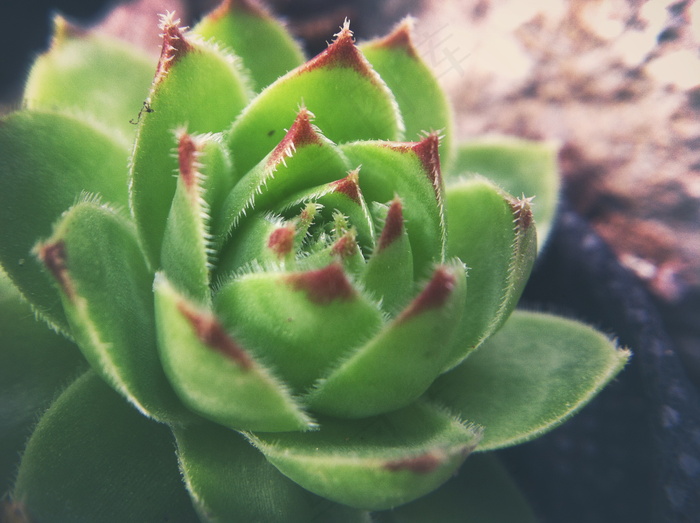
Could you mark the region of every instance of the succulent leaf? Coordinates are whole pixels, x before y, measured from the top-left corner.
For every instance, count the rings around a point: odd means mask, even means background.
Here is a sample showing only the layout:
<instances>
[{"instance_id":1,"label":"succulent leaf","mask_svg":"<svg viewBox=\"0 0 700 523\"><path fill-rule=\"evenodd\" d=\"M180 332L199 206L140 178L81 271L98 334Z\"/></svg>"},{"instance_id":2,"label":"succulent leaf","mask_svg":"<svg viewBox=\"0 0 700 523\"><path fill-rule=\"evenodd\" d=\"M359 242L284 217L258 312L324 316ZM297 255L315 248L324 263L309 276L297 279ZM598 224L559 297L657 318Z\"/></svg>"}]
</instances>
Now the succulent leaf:
<instances>
[{"instance_id":1,"label":"succulent leaf","mask_svg":"<svg viewBox=\"0 0 700 523\"><path fill-rule=\"evenodd\" d=\"M500 331L459 366L436 381L429 392L431 398L444 404L468 420L484 426L486 431L478 449L484 451L517 444L532 439L557 426L587 403L616 375L629 359L630 351L618 349L605 335L577 322L554 316L530 312L516 311Z\"/></svg>"},{"instance_id":2,"label":"succulent leaf","mask_svg":"<svg viewBox=\"0 0 700 523\"><path fill-rule=\"evenodd\" d=\"M370 523L369 513L332 502L309 492L284 476L256 449L242 436L215 424L200 424L175 430L179 461L184 478L202 521L210 522L249 521L272 523L305 523L311 521L331 521L335 523Z\"/></svg>"},{"instance_id":3,"label":"succulent leaf","mask_svg":"<svg viewBox=\"0 0 700 523\"><path fill-rule=\"evenodd\" d=\"M31 249L38 240L49 235L54 221L83 194L99 194L104 201L123 206L127 200L125 167L129 156L126 144L71 116L52 112L22 111L5 116L0 122L0 218L3 225L3 240L0 244L0 261L10 277L40 316L51 325L65 333L69 332L64 313L61 309L59 297L47 276L31 254Z\"/></svg>"},{"instance_id":4,"label":"succulent leaf","mask_svg":"<svg viewBox=\"0 0 700 523\"><path fill-rule=\"evenodd\" d=\"M304 106L316 116L315 122L328 138L336 143L374 139L398 140L403 138L403 120L393 95L384 82L371 67L354 43L352 34L347 23L336 36L335 41L323 52L279 79L262 91L250 104L232 126L228 138L230 149L237 152L235 169L242 174L251 169L275 147L286 129L290 129L294 121L298 108Z\"/></svg>"},{"instance_id":5,"label":"succulent leaf","mask_svg":"<svg viewBox=\"0 0 700 523\"><path fill-rule=\"evenodd\" d=\"M321 419L322 430L312 433L249 434L251 441L281 472L306 489L324 497L353 507L376 510L389 508L412 500L436 488L450 477L476 445L480 436L479 430L463 424L451 416L427 404L416 403L411 406L382 416L365 418L361 420Z\"/></svg>"},{"instance_id":6,"label":"succulent leaf","mask_svg":"<svg viewBox=\"0 0 700 523\"><path fill-rule=\"evenodd\" d=\"M195 33L212 40L232 51L241 58L243 66L249 71L253 89L257 92L291 70L299 66L305 61L303 53L299 45L286 30L262 5L250 0L226 0L220 4L218 8L203 18L194 29Z\"/></svg>"},{"instance_id":7,"label":"succulent leaf","mask_svg":"<svg viewBox=\"0 0 700 523\"><path fill-rule=\"evenodd\" d=\"M30 521L45 521L78 523L140 521L161 521L191 523L196 517L180 477L174 457L172 435L166 427L146 419L124 401L93 372L87 372L60 395L38 424L23 455L11 501Z\"/></svg>"},{"instance_id":8,"label":"succulent leaf","mask_svg":"<svg viewBox=\"0 0 700 523\"><path fill-rule=\"evenodd\" d=\"M250 95L246 78L233 57L222 52L214 46L198 40L178 26L179 21L170 16L163 17L161 27L163 31L163 48L151 89L139 117L137 136L131 160L130 185L130 204L149 263L158 268L166 221L176 187L176 179L171 175L178 170L177 158L171 154L177 145L175 138L177 130L186 127L188 133L197 134L223 131L248 102Z\"/></svg>"},{"instance_id":9,"label":"succulent leaf","mask_svg":"<svg viewBox=\"0 0 700 523\"><path fill-rule=\"evenodd\" d=\"M131 223L108 207L95 202L88 201L77 204L64 214L51 238L37 247L37 255L56 282L73 335L85 357L100 376L108 382L142 413L159 421L178 423L191 417L178 400L164 375L157 352L152 293L152 273L148 270Z\"/></svg>"},{"instance_id":10,"label":"succulent leaf","mask_svg":"<svg viewBox=\"0 0 700 523\"><path fill-rule=\"evenodd\" d=\"M457 335L458 342L450 366L454 366L500 327L515 307L531 271L536 254L536 235L528 200L517 200L503 192L486 179L478 178L451 184L447 190L448 255L458 257L468 266L470 289L463 320Z\"/></svg>"},{"instance_id":11,"label":"succulent leaf","mask_svg":"<svg viewBox=\"0 0 700 523\"><path fill-rule=\"evenodd\" d=\"M27 108L37 110L52 110L57 107L70 111L88 122L98 122L108 129L121 135L130 144L133 140L135 128L131 122L136 116L150 85L153 74L153 66L150 60L137 50L124 42L72 26L63 17L55 16L54 21L54 37L50 49L36 60L31 70L24 92L24 103ZM123 78L129 78L130 82L123 82Z\"/></svg>"}]
</instances>

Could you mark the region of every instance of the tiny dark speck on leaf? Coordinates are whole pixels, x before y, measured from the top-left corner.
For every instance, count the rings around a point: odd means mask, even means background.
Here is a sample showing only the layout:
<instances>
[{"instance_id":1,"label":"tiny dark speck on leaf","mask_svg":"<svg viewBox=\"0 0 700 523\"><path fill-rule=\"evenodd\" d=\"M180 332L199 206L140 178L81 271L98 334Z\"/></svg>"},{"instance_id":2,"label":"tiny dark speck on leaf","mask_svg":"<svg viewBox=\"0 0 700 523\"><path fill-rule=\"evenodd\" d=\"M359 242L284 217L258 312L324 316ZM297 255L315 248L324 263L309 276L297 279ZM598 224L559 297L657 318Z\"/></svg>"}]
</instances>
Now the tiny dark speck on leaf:
<instances>
[{"instance_id":1,"label":"tiny dark speck on leaf","mask_svg":"<svg viewBox=\"0 0 700 523\"><path fill-rule=\"evenodd\" d=\"M274 135L275 131L274 129L269 131L268 130L267 136L270 137Z\"/></svg>"}]
</instances>

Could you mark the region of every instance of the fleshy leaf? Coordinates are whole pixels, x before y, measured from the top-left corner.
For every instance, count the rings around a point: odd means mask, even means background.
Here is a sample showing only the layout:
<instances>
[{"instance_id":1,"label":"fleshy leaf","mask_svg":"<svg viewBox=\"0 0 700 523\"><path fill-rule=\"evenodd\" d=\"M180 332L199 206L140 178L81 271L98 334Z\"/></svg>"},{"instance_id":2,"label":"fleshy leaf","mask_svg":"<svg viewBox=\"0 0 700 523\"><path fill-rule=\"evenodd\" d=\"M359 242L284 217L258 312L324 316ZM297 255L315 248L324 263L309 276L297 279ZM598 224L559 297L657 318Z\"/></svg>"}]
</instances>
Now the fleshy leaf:
<instances>
[{"instance_id":1,"label":"fleshy leaf","mask_svg":"<svg viewBox=\"0 0 700 523\"><path fill-rule=\"evenodd\" d=\"M239 434L213 424L201 424L183 429L175 430L180 464L183 475L201 519L213 523L223 523L235 521L248 522L283 523L331 522L336 523L370 523L369 513L334 503L312 494L284 476L267 461L264 456Z\"/></svg>"},{"instance_id":2,"label":"fleshy leaf","mask_svg":"<svg viewBox=\"0 0 700 523\"><path fill-rule=\"evenodd\" d=\"M14 480L17 459L36 423L36 416L46 408L55 397L57 391L69 383L79 372L87 369L87 365L75 344L51 331L44 325L36 321L28 304L21 299L19 293L0 268L0 493L7 491Z\"/></svg>"},{"instance_id":3,"label":"fleshy leaf","mask_svg":"<svg viewBox=\"0 0 700 523\"><path fill-rule=\"evenodd\" d=\"M174 132L184 127L192 134L224 131L245 106L249 98L248 82L232 57L182 31L177 25L179 21L169 17L163 18L162 25L164 38L161 56L151 90L139 116L138 132L131 162L130 201L141 239L152 267L158 267L166 221L176 186L177 159L171 154L175 147Z\"/></svg>"},{"instance_id":4,"label":"fleshy leaf","mask_svg":"<svg viewBox=\"0 0 700 523\"><path fill-rule=\"evenodd\" d=\"M153 66L147 55L122 41L74 27L61 17L56 15L53 42L48 52L40 56L33 65L24 92L24 104L31 109L67 109L82 117L100 122L104 127L119 133L131 143L136 129L130 122L137 114L148 91L153 75Z\"/></svg>"},{"instance_id":5,"label":"fleshy leaf","mask_svg":"<svg viewBox=\"0 0 700 523\"><path fill-rule=\"evenodd\" d=\"M440 154L444 165L448 165L451 158L452 113L445 92L439 85L431 69L419 55L413 41L413 19L407 17L386 37L368 42L360 46L363 53L394 94L404 119L406 140L418 142L423 132L439 131L445 136L440 143Z\"/></svg>"},{"instance_id":6,"label":"fleshy leaf","mask_svg":"<svg viewBox=\"0 0 700 523\"><path fill-rule=\"evenodd\" d=\"M451 476L479 441L479 431L424 403L416 403L411 406L385 415L357 420L321 419L321 430L310 434L289 433L267 434L258 433L250 435L251 440L281 472L306 489L326 498L354 507L373 510L390 508L413 500L435 489Z\"/></svg>"},{"instance_id":7,"label":"fleshy leaf","mask_svg":"<svg viewBox=\"0 0 700 523\"><path fill-rule=\"evenodd\" d=\"M433 264L444 261L446 241L443 202L443 189L438 151L438 136L433 133L419 142L396 143L378 142L358 142L342 145L341 150L347 155L352 165L361 165L360 185L362 192L367 200L388 204L396 196L401 198L403 205L403 212L414 258L414 274L420 278L425 277Z\"/></svg>"},{"instance_id":8,"label":"fleshy leaf","mask_svg":"<svg viewBox=\"0 0 700 523\"><path fill-rule=\"evenodd\" d=\"M398 140L403 138L403 122L392 93L353 43L352 33L346 24L337 35L336 39L324 52L277 80L256 97L232 127L229 136L229 146L236 160L235 170L242 174L251 169L276 146L284 132L291 127L299 107L303 105L317 116L316 123L330 140L336 143L374 139Z\"/></svg>"},{"instance_id":9,"label":"fleshy leaf","mask_svg":"<svg viewBox=\"0 0 700 523\"><path fill-rule=\"evenodd\" d=\"M42 418L29 441L22 459L12 501L32 521L84 523L122 523L126 521L161 521L191 523L196 517L179 474L170 430L143 417L114 392L94 372L88 372L66 389Z\"/></svg>"},{"instance_id":10,"label":"fleshy leaf","mask_svg":"<svg viewBox=\"0 0 700 523\"><path fill-rule=\"evenodd\" d=\"M460 321L466 293L465 269L458 261L447 265L439 266L421 292L398 316L373 338L354 352L317 382L314 389L305 398L314 410L330 415L355 418L379 414L409 405L425 392L435 378L439 375L451 353L452 337Z\"/></svg>"},{"instance_id":11,"label":"fleshy leaf","mask_svg":"<svg viewBox=\"0 0 700 523\"><path fill-rule=\"evenodd\" d=\"M213 38L215 42L233 51L241 58L243 65L250 73L254 90L259 91L276 80L276 79L304 62L304 55L299 45L286 30L282 24L272 16L259 4L250 0L224 0L219 7L201 20L194 29L194 32L206 38Z\"/></svg>"},{"instance_id":12,"label":"fleshy leaf","mask_svg":"<svg viewBox=\"0 0 700 523\"><path fill-rule=\"evenodd\" d=\"M558 169L556 147L550 143L511 138L482 138L460 144L454 164L449 172L459 175L477 173L488 178L514 196L527 195L535 195L531 205L540 241L540 247L544 246L554 219L557 205L560 180Z\"/></svg>"},{"instance_id":13,"label":"fleshy leaf","mask_svg":"<svg viewBox=\"0 0 700 523\"><path fill-rule=\"evenodd\" d=\"M76 341L93 368L116 390L125 397L144 414L160 421L179 423L190 417L176 397L163 372L157 353L152 291L152 274L147 268L131 223L107 207L93 202L82 202L71 208L62 218L50 239L38 246L37 253L59 288L64 308Z\"/></svg>"},{"instance_id":14,"label":"fleshy leaf","mask_svg":"<svg viewBox=\"0 0 700 523\"><path fill-rule=\"evenodd\" d=\"M477 454L470 457L455 476L437 490L413 502L389 511L373 514L375 523L535 523L536 519L525 499L494 454Z\"/></svg>"},{"instance_id":15,"label":"fleshy leaf","mask_svg":"<svg viewBox=\"0 0 700 523\"><path fill-rule=\"evenodd\" d=\"M318 270L299 272L265 272L248 274L237 278L223 286L216 296L215 306L224 324L267 362L299 393L310 387L318 376L354 348L359 340L369 338L382 327L383 317L376 305L357 291L348 279L338 262Z\"/></svg>"},{"instance_id":16,"label":"fleshy leaf","mask_svg":"<svg viewBox=\"0 0 700 523\"><path fill-rule=\"evenodd\" d=\"M234 429L275 431L288 430L307 430L315 428L315 424L302 410L289 393L284 384L279 381L230 335L213 313L193 304L185 297L179 294L160 273L155 283L157 323L161 358L166 372L182 401L202 416Z\"/></svg>"},{"instance_id":17,"label":"fleshy leaf","mask_svg":"<svg viewBox=\"0 0 700 523\"><path fill-rule=\"evenodd\" d=\"M450 366L455 365L499 328L515 307L531 271L536 254L536 234L528 199L518 201L502 191L485 179L479 178L458 182L447 188L448 255L458 257L467 265L469 272L469 293L455 351Z\"/></svg>"},{"instance_id":18,"label":"fleshy leaf","mask_svg":"<svg viewBox=\"0 0 700 523\"><path fill-rule=\"evenodd\" d=\"M467 419L484 427L484 436L478 450L489 450L517 444L537 437L557 426L590 401L622 368L630 356L629 351L617 349L614 344L602 334L580 323L550 315L516 311L505 324L502 329L459 366L438 379L428 392L431 398L444 404Z\"/></svg>"},{"instance_id":19,"label":"fleshy leaf","mask_svg":"<svg viewBox=\"0 0 700 523\"><path fill-rule=\"evenodd\" d=\"M210 272L213 268L215 260L215 253L211 231L211 217L218 214L224 198L230 188L230 162L225 151L213 136L192 136L184 132L178 136L178 153L179 173L176 191L166 225L161 258L163 270L174 284L194 298L204 302L209 299Z\"/></svg>"},{"instance_id":20,"label":"fleshy leaf","mask_svg":"<svg viewBox=\"0 0 700 523\"><path fill-rule=\"evenodd\" d=\"M0 119L0 225L4 239L0 243L0 260L7 273L42 318L65 333L69 331L58 295L46 275L31 254L31 249L38 240L49 235L54 221L73 204L82 192L98 194L106 201L121 205L127 202L126 182L127 145L70 116L45 112L21 111Z\"/></svg>"}]
</instances>

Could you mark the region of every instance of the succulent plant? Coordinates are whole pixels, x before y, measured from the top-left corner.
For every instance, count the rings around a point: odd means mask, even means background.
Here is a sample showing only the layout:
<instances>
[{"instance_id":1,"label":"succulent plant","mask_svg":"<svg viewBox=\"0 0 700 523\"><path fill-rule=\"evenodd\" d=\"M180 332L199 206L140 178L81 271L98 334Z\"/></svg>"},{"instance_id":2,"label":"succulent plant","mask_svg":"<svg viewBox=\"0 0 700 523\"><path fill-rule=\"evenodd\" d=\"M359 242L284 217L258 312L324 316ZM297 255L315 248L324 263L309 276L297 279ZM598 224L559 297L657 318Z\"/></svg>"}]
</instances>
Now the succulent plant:
<instances>
[{"instance_id":1,"label":"succulent plant","mask_svg":"<svg viewBox=\"0 0 700 523\"><path fill-rule=\"evenodd\" d=\"M481 512L481 521L513 509L521 522L530 516L525 504L486 503L519 495L491 454L468 458L461 475L471 483L464 492L450 480L468 456L526 441L555 427L595 395L623 366L629 354L590 327L546 314L514 310L536 257L535 220L546 228L552 218L557 184L554 149L546 144L512 140L479 140L453 147L447 99L411 41L411 21L403 21L389 36L357 46L347 21L325 51L308 61L286 29L259 5L243 1L226 1L189 32L170 14L161 19L163 47L156 66L138 49L96 33L79 30L58 17L52 48L36 60L28 79L22 109L0 120L1 311L2 489L9 489L4 511L13 517L33 521L365 521L446 521ZM507 192L539 194L541 201L511 197Z\"/></svg>"}]
</instances>

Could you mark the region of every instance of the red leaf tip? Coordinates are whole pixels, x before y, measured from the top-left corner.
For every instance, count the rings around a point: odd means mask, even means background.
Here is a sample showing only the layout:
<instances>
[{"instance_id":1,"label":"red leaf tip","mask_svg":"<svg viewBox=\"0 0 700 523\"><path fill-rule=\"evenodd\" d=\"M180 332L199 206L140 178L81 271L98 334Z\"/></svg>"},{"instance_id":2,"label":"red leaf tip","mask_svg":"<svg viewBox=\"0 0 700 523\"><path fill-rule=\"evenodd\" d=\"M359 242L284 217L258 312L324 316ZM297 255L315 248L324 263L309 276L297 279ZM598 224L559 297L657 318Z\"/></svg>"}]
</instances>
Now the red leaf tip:
<instances>
[{"instance_id":1,"label":"red leaf tip","mask_svg":"<svg viewBox=\"0 0 700 523\"><path fill-rule=\"evenodd\" d=\"M423 290L401 314L400 321L404 321L413 316L418 315L429 310L441 308L446 304L456 285L456 278L446 266L439 266L435 271L431 279Z\"/></svg>"},{"instance_id":2,"label":"red leaf tip","mask_svg":"<svg viewBox=\"0 0 700 523\"><path fill-rule=\"evenodd\" d=\"M426 474L431 472L437 468L442 464L443 459L435 453L429 452L415 457L399 459L386 462L383 466L390 471L409 471L418 474Z\"/></svg>"},{"instance_id":3,"label":"red leaf tip","mask_svg":"<svg viewBox=\"0 0 700 523\"><path fill-rule=\"evenodd\" d=\"M533 222L533 216L531 207L531 203L534 197L524 197L511 200L510 204L514 217L514 221L519 228L523 230L529 229Z\"/></svg>"},{"instance_id":4,"label":"red leaf tip","mask_svg":"<svg viewBox=\"0 0 700 523\"><path fill-rule=\"evenodd\" d=\"M371 47L379 48L383 47L388 48L396 48L401 49L414 59L418 58L418 52L413 40L413 33L415 22L415 18L408 16L396 25L392 32L386 36L369 43Z\"/></svg>"},{"instance_id":5,"label":"red leaf tip","mask_svg":"<svg viewBox=\"0 0 700 523\"><path fill-rule=\"evenodd\" d=\"M179 172L187 188L190 189L196 186L197 178L197 158L200 151L197 143L190 135L183 131L177 133L178 135L178 154Z\"/></svg>"},{"instance_id":6,"label":"red leaf tip","mask_svg":"<svg viewBox=\"0 0 700 523\"><path fill-rule=\"evenodd\" d=\"M361 193L359 183L359 167L349 172L347 176L330 184L334 192L345 194L347 196L360 206L362 204Z\"/></svg>"},{"instance_id":7,"label":"red leaf tip","mask_svg":"<svg viewBox=\"0 0 700 523\"><path fill-rule=\"evenodd\" d=\"M360 74L374 78L372 68L355 44L353 33L349 28L350 22L346 19L340 31L334 35L336 37L332 43L322 52L304 64L299 71L304 72L322 68L335 68L335 67L355 69Z\"/></svg>"},{"instance_id":8,"label":"red leaf tip","mask_svg":"<svg viewBox=\"0 0 700 523\"><path fill-rule=\"evenodd\" d=\"M192 326L197 337L202 343L233 359L243 370L250 370L254 363L248 354L236 341L231 338L220 323L214 317L209 314L197 312L184 302L178 304L178 309L181 313L189 322Z\"/></svg>"},{"instance_id":9,"label":"red leaf tip","mask_svg":"<svg viewBox=\"0 0 700 523\"><path fill-rule=\"evenodd\" d=\"M286 280L295 290L304 291L312 302L322 305L328 304L336 300L341 300L346 301L351 299L355 296L355 292L351 284L344 273L342 266L338 263L334 263L320 270L293 273L287 276Z\"/></svg>"},{"instance_id":10,"label":"red leaf tip","mask_svg":"<svg viewBox=\"0 0 700 523\"><path fill-rule=\"evenodd\" d=\"M62 239L54 243L45 244L38 247L37 251L37 255L58 283L68 298L72 300L75 294L73 284L69 276L66 263L67 259L65 243Z\"/></svg>"},{"instance_id":11,"label":"red leaf tip","mask_svg":"<svg viewBox=\"0 0 700 523\"><path fill-rule=\"evenodd\" d=\"M380 251L386 248L402 235L404 228L404 221L402 209L402 203L399 198L395 198L391 203L387 215L377 246L377 250Z\"/></svg>"},{"instance_id":12,"label":"red leaf tip","mask_svg":"<svg viewBox=\"0 0 700 523\"><path fill-rule=\"evenodd\" d=\"M180 26L180 19L175 19L175 12L168 12L160 16L160 22L161 36L163 40L160 57L155 77L157 83L166 75L172 64L191 49L191 45L185 40L184 31L188 28Z\"/></svg>"},{"instance_id":13,"label":"red leaf tip","mask_svg":"<svg viewBox=\"0 0 700 523\"><path fill-rule=\"evenodd\" d=\"M297 116L291 127L287 132L281 142L273 149L268 160L268 166L274 167L280 163L285 163L285 160L293 155L297 147L314 144L321 145L323 142L318 132L311 122L315 115L305 107L301 107Z\"/></svg>"},{"instance_id":14,"label":"red leaf tip","mask_svg":"<svg viewBox=\"0 0 700 523\"><path fill-rule=\"evenodd\" d=\"M334 244L331 249L332 254L343 258L347 258L353 255L358 251L358 247L356 239L356 234L354 230L348 230Z\"/></svg>"},{"instance_id":15,"label":"red leaf tip","mask_svg":"<svg viewBox=\"0 0 700 523\"><path fill-rule=\"evenodd\" d=\"M295 231L295 227L290 224L285 226L277 228L270 234L267 245L279 258L283 258L292 252L294 247Z\"/></svg>"},{"instance_id":16,"label":"red leaf tip","mask_svg":"<svg viewBox=\"0 0 700 523\"><path fill-rule=\"evenodd\" d=\"M439 149L439 145L440 137L438 132L431 132L422 140L416 143L412 148L421 161L426 172L438 196L442 189L442 180L440 164Z\"/></svg>"}]
</instances>

